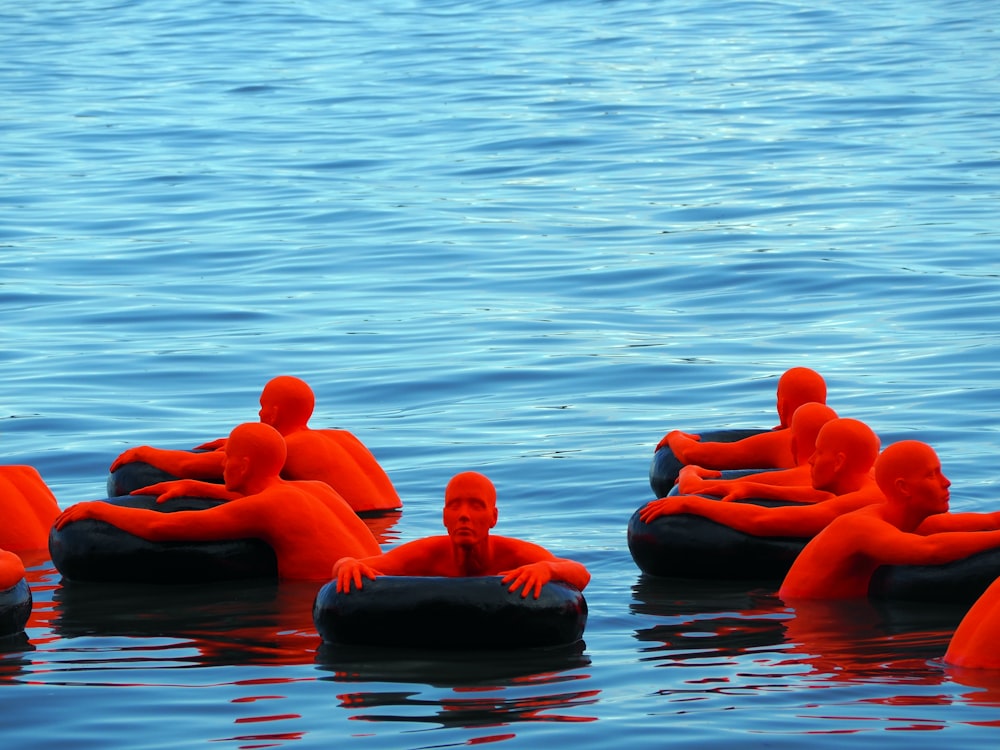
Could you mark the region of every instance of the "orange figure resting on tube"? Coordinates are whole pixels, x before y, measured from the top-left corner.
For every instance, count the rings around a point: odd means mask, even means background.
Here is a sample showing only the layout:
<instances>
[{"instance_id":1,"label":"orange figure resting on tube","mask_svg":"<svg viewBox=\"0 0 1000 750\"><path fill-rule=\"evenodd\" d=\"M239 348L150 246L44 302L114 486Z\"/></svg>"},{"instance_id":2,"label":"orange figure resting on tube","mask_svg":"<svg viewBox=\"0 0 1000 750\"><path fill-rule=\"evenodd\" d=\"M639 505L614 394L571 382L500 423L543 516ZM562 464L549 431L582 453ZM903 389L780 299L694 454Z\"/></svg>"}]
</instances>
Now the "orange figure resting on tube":
<instances>
[{"instance_id":1,"label":"orange figure resting on tube","mask_svg":"<svg viewBox=\"0 0 1000 750\"><path fill-rule=\"evenodd\" d=\"M668 446L677 460L686 465L692 464L711 469L778 468L790 468L796 465L791 443L790 424L796 409L809 402L826 403L827 391L825 380L818 372L805 367L795 367L786 371L779 379L776 392L776 407L780 423L772 430L731 442L701 442L699 436L677 430L671 431L660 440L655 449Z\"/></svg>"},{"instance_id":2,"label":"orange figure resting on tube","mask_svg":"<svg viewBox=\"0 0 1000 750\"><path fill-rule=\"evenodd\" d=\"M286 459L285 442L279 432L269 425L257 422L237 426L227 439L222 471L225 485L216 491L231 501L208 509L170 512L124 507L100 501L77 503L61 514L55 523L56 529L85 518L104 521L122 530L152 542L188 541L192 542L256 538L270 544L277 558L279 578L328 581L331 566L342 557L373 555L379 553L379 546L363 521L341 500L338 513L335 493L324 483L312 481L287 481L279 476ZM144 492L155 492L159 486L155 485ZM182 481L180 486L192 489Z\"/></svg>"},{"instance_id":3,"label":"orange figure resting on tube","mask_svg":"<svg viewBox=\"0 0 1000 750\"><path fill-rule=\"evenodd\" d=\"M395 510L401 507L402 503L388 476L365 445L349 431L336 429L314 429L307 426L315 405L314 394L310 386L300 379L290 376L279 376L267 382L260 396L260 422L272 426L284 437L287 447L287 458L280 474L287 480L316 480L325 482L335 489L356 512ZM145 462L176 477L213 481L221 480L227 439L222 438L197 446L196 452L141 446L127 449L110 466L112 473L128 462Z\"/></svg>"},{"instance_id":4,"label":"orange figure resting on tube","mask_svg":"<svg viewBox=\"0 0 1000 750\"><path fill-rule=\"evenodd\" d=\"M343 593L362 588L364 578L374 580L378 575L463 577L500 575L513 593L521 590L521 597L539 596L542 586L550 580L565 582L582 591L590 581L590 574L581 563L557 557L539 545L513 538L490 534L498 519L495 487L488 478L478 472L462 472L453 477L446 486L443 514L443 522L448 534L411 541L382 554L358 559L347 557L338 561L333 569L338 591Z\"/></svg>"},{"instance_id":5,"label":"orange figure resting on tube","mask_svg":"<svg viewBox=\"0 0 1000 750\"><path fill-rule=\"evenodd\" d=\"M812 537L841 515L884 500L884 495L872 477L872 467L877 458L880 444L877 435L864 423L850 418L836 418L824 424L817 435L814 453L810 462L811 490L827 493L829 497L821 502L801 503L772 507L748 503L725 502L700 496L680 495L653 500L640 510L640 519L647 524L664 515L685 513L698 515L745 533L767 537ZM795 500L803 488L773 486L772 498L781 499L780 490L789 493L789 499Z\"/></svg>"},{"instance_id":6,"label":"orange figure resting on tube","mask_svg":"<svg viewBox=\"0 0 1000 750\"><path fill-rule=\"evenodd\" d=\"M680 470L677 482L678 494L696 494L717 496L726 501L730 501L748 498L772 498L797 502L814 502L831 498L833 494L812 487L810 462L815 452L818 433L827 422L837 418L836 412L828 406L815 402L810 402L799 407L793 415L790 428L791 444L796 463L792 468L769 470L736 478L722 478L721 471L690 465L685 466ZM798 493L787 488L798 486L802 488Z\"/></svg>"},{"instance_id":7,"label":"orange figure resting on tube","mask_svg":"<svg viewBox=\"0 0 1000 750\"><path fill-rule=\"evenodd\" d=\"M943 474L938 456L928 444L914 440L906 440L892 444L883 451L875 463L874 474L886 501L835 518L805 546L790 568L779 591L779 596L787 602L799 599L846 599L867 597L872 575L882 565L940 565L1000 546L1000 513L949 513L950 482Z\"/></svg>"}]
</instances>

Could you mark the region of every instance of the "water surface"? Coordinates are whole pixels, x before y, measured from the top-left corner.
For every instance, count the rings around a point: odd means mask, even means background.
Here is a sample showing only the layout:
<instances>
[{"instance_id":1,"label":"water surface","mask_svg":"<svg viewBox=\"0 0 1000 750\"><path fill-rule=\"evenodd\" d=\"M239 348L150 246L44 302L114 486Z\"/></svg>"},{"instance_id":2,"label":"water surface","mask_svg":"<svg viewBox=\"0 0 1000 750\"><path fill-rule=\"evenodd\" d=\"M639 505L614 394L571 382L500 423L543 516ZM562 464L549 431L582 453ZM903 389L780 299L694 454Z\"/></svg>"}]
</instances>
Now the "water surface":
<instances>
[{"instance_id":1,"label":"water surface","mask_svg":"<svg viewBox=\"0 0 1000 750\"><path fill-rule=\"evenodd\" d=\"M109 462L131 444L190 447L255 417L260 387L281 372L304 377L318 393L314 425L350 428L376 453L403 497L406 511L384 536L389 545L439 531L442 487L456 470L483 470L499 488L502 533L526 537L583 562L592 570L585 644L551 653L454 655L322 648L309 615L314 586L264 583L170 589L67 585L44 559L29 573L37 606L25 637L2 646L4 747L35 747L42 741L98 748L330 746L424 748L495 742L532 748L554 740L582 748L684 746L841 747L847 735L888 746L996 746L1000 678L946 669L939 661L961 612L949 607L863 605L794 612L775 597L774 586L649 580L638 573L624 544L627 517L652 495L646 478L653 447L667 429L774 425L774 383L787 366L809 365L826 375L835 409L868 422L886 442L916 436L939 450L958 510L995 508L1000 300L997 6L987 2L683 2L520 0L493 2L242 2L35 2L0 9L3 159L0 181L0 312L3 316L0 461L36 465L63 506L101 496Z\"/></svg>"}]
</instances>

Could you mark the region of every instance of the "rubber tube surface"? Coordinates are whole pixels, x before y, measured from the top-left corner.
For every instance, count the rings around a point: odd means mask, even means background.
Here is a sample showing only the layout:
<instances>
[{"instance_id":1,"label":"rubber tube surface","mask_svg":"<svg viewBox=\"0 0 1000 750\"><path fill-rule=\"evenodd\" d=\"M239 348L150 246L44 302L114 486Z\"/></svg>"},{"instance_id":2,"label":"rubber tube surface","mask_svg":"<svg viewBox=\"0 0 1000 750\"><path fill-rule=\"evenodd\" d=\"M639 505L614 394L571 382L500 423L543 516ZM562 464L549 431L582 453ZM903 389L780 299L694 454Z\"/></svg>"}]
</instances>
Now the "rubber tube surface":
<instances>
[{"instance_id":1,"label":"rubber tube surface","mask_svg":"<svg viewBox=\"0 0 1000 750\"><path fill-rule=\"evenodd\" d=\"M26 580L22 578L17 584L0 592L0 637L5 637L22 632L31 614L33 602L31 591Z\"/></svg>"},{"instance_id":2,"label":"rubber tube surface","mask_svg":"<svg viewBox=\"0 0 1000 750\"><path fill-rule=\"evenodd\" d=\"M344 594L337 593L335 581L325 584L315 599L313 617L319 635L328 643L456 649L504 649L553 646L575 642L581 638L587 620L587 604L580 590L559 582L550 582L544 586L538 599L509 592L499 576L461 578L381 576L373 580L365 580L363 589Z\"/></svg>"},{"instance_id":3,"label":"rubber tube surface","mask_svg":"<svg viewBox=\"0 0 1000 750\"><path fill-rule=\"evenodd\" d=\"M1000 575L1000 548L988 550L948 563L933 565L904 565L882 566L873 574L869 587L869 598L932 602L958 602L972 604Z\"/></svg>"},{"instance_id":4,"label":"rubber tube surface","mask_svg":"<svg viewBox=\"0 0 1000 750\"><path fill-rule=\"evenodd\" d=\"M273 549L263 541L256 539L226 540L206 542L152 542L133 535L103 521L84 519L50 531L49 548L53 563L62 576L74 581L162 583L189 583L256 578L277 578L277 561ZM204 509L218 505L218 501L199 498L178 498L159 505L152 496L125 496L109 498L103 501L124 506L167 512Z\"/></svg>"},{"instance_id":5,"label":"rubber tube surface","mask_svg":"<svg viewBox=\"0 0 1000 750\"><path fill-rule=\"evenodd\" d=\"M729 580L781 580L809 538L801 537L762 537L749 534L694 514L675 514L662 516L647 524L641 520L637 509L629 519L627 539L630 552L639 569L653 576Z\"/></svg>"}]
</instances>

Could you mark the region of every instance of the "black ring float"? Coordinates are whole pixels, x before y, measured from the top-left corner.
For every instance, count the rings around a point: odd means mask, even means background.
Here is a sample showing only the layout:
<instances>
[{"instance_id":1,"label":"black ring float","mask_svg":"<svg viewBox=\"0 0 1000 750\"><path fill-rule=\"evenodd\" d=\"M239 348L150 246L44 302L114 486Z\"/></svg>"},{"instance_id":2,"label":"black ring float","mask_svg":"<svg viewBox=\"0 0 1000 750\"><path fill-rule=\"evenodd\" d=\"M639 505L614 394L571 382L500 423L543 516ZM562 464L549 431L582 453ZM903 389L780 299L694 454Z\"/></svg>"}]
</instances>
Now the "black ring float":
<instances>
[{"instance_id":1,"label":"black ring float","mask_svg":"<svg viewBox=\"0 0 1000 750\"><path fill-rule=\"evenodd\" d=\"M903 600L927 602L955 602L971 604L1000 576L1000 547L980 552L948 563L929 565L900 565L882 566L875 571L869 585L869 598Z\"/></svg>"},{"instance_id":2,"label":"black ring float","mask_svg":"<svg viewBox=\"0 0 1000 750\"><path fill-rule=\"evenodd\" d=\"M151 583L189 583L256 578L277 578L277 559L272 547L258 539L223 540L204 542L153 542L137 537L103 521L84 519L50 531L49 548L53 563L63 577L76 581ZM140 508L168 513L184 510L202 510L219 505L220 501L201 498L177 498L159 504L153 496L140 495L107 498L104 502L127 507Z\"/></svg>"},{"instance_id":3,"label":"black ring float","mask_svg":"<svg viewBox=\"0 0 1000 750\"><path fill-rule=\"evenodd\" d=\"M0 592L0 637L5 637L17 634L23 631L32 611L33 600L31 592L26 579L22 578L14 585Z\"/></svg>"},{"instance_id":4,"label":"black ring float","mask_svg":"<svg viewBox=\"0 0 1000 750\"><path fill-rule=\"evenodd\" d=\"M436 577L380 576L374 580L364 580L363 588L346 594L336 593L336 580L324 585L315 598L313 617L319 635L328 643L454 649L506 649L556 646L575 642L581 638L587 619L587 604L581 592L568 584L552 581L543 586L539 599L510 592L499 576L449 578Z\"/></svg>"},{"instance_id":5,"label":"black ring float","mask_svg":"<svg viewBox=\"0 0 1000 750\"><path fill-rule=\"evenodd\" d=\"M801 537L764 537L752 535L695 514L676 514L660 516L647 524L639 518L640 509L634 512L629 521L627 539L630 552L639 569L653 576L726 580L781 580L809 538Z\"/></svg>"},{"instance_id":6,"label":"black ring float","mask_svg":"<svg viewBox=\"0 0 1000 750\"><path fill-rule=\"evenodd\" d=\"M664 445L654 453L649 472L650 485L657 498L665 497L674 485L681 468L685 465L675 457L672 451L668 446ZM698 433L702 442L734 442L755 435L771 431L766 429L739 428L707 431Z\"/></svg>"},{"instance_id":7,"label":"black ring float","mask_svg":"<svg viewBox=\"0 0 1000 750\"><path fill-rule=\"evenodd\" d=\"M628 521L628 546L635 562L644 573L659 577L723 580L766 580L780 583L809 538L791 537L758 537L694 514L675 514L658 517L648 524L641 522L638 509ZM972 604L1000 574L1000 546L948 563L929 565L888 565L879 567L873 575L869 587L869 599ZM761 500L738 501L766 503Z\"/></svg>"}]
</instances>

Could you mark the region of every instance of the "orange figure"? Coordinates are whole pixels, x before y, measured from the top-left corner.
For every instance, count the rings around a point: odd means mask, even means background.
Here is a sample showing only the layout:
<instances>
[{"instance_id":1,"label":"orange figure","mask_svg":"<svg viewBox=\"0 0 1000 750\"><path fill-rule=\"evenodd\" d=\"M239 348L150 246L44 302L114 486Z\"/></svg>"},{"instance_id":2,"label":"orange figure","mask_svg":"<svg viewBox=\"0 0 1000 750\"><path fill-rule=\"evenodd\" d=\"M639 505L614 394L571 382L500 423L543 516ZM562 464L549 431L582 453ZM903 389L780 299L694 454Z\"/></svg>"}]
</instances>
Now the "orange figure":
<instances>
[{"instance_id":1,"label":"orange figure","mask_svg":"<svg viewBox=\"0 0 1000 750\"><path fill-rule=\"evenodd\" d=\"M122 530L152 542L187 541L193 542L256 538L268 543L276 553L279 577L288 579L327 580L332 564L346 555L370 555L378 553L379 547L371 533L355 513L344 510L338 514L331 512L330 493L321 501L316 482L297 482L284 480L278 475L286 459L285 442L278 431L266 424L248 423L235 427L226 442L223 491L239 496L227 503L203 510L164 513L143 509L122 507L99 501L79 503L69 508L56 520L55 528L60 529L68 523L87 518L104 521Z\"/></svg>"},{"instance_id":2,"label":"orange figure","mask_svg":"<svg viewBox=\"0 0 1000 750\"><path fill-rule=\"evenodd\" d=\"M401 507L402 503L390 480L375 458L359 439L347 430L313 429L307 425L315 406L314 394L310 386L300 379L290 376L279 376L267 382L260 396L260 421L277 429L285 439L288 457L280 475L287 480L319 480L331 485L356 512L393 510ZM204 480L221 480L226 438L221 438L196 447L200 452L160 449L148 446L141 446L125 450L110 466L112 472L127 463L145 462L176 477Z\"/></svg>"},{"instance_id":3,"label":"orange figure","mask_svg":"<svg viewBox=\"0 0 1000 750\"><path fill-rule=\"evenodd\" d=\"M411 541L382 554L361 559L346 557L338 561L333 569L338 592L344 593L363 586L363 578L374 580L378 575L463 577L468 576L502 576L512 593L520 589L522 598L532 592L537 599L543 585L551 580L562 581L582 591L591 577L583 565L572 560L557 558L542 546L512 538L489 534L498 519L495 487L488 478L476 472L464 472L453 477L446 486L443 516L443 522L449 534Z\"/></svg>"},{"instance_id":4,"label":"orange figure","mask_svg":"<svg viewBox=\"0 0 1000 750\"><path fill-rule=\"evenodd\" d=\"M826 403L826 383L819 373L804 367L797 367L787 370L779 379L776 395L776 406L780 424L772 430L731 442L700 442L699 436L675 430L664 436L656 446L656 450L668 445L677 460L684 464L692 464L712 469L775 468L791 468L796 464L791 445L790 425L793 414L798 407L808 402Z\"/></svg>"},{"instance_id":5,"label":"orange figure","mask_svg":"<svg viewBox=\"0 0 1000 750\"><path fill-rule=\"evenodd\" d=\"M4 591L11 588L20 582L26 576L24 564L19 556L8 550L0 549L0 591Z\"/></svg>"},{"instance_id":6,"label":"orange figure","mask_svg":"<svg viewBox=\"0 0 1000 750\"><path fill-rule=\"evenodd\" d=\"M810 460L815 452L816 440L821 427L838 416L830 406L811 401L798 408L792 418L790 427L791 445L796 464L793 468L772 470L732 479L721 479L721 472L692 465L683 466L676 485L680 494L699 494L717 496L726 501L748 498L765 498L772 497L801 502L828 499L828 493L816 494L805 492L796 497L783 489L771 489L798 486L811 487L811 471Z\"/></svg>"},{"instance_id":7,"label":"orange figure","mask_svg":"<svg viewBox=\"0 0 1000 750\"><path fill-rule=\"evenodd\" d=\"M724 503L713 499L686 495L670 496L649 502L640 512L640 519L647 524L663 515L682 513L699 515L742 532L758 536L791 537L812 537L840 515L885 500L882 492L871 477L871 469L878 455L879 439L868 426L857 420L837 417L822 426L816 440L816 449L810 463L812 489L830 494L828 499L821 502L771 507L745 503ZM795 496L801 487L774 487L775 493L781 489Z\"/></svg>"},{"instance_id":8,"label":"orange figure","mask_svg":"<svg viewBox=\"0 0 1000 750\"><path fill-rule=\"evenodd\" d=\"M909 440L896 443L885 449L875 463L875 478L886 501L837 517L805 546L789 570L778 594L787 601L798 598L839 599L867 597L872 574L882 565L940 565L1000 546L1000 513L948 513L950 481L943 475L938 457L930 446L920 441Z\"/></svg>"},{"instance_id":9,"label":"orange figure","mask_svg":"<svg viewBox=\"0 0 1000 750\"><path fill-rule=\"evenodd\" d=\"M24 465L0 466L0 502L2 509L3 522L0 526L0 548L19 553L47 550L48 537L51 524L60 512L56 499L39 474L33 467Z\"/></svg>"},{"instance_id":10,"label":"orange figure","mask_svg":"<svg viewBox=\"0 0 1000 750\"><path fill-rule=\"evenodd\" d=\"M951 665L964 668L1000 670L1000 649L996 646L1000 640L1000 577L987 589L969 610L955 631L944 657L944 661Z\"/></svg>"}]
</instances>

